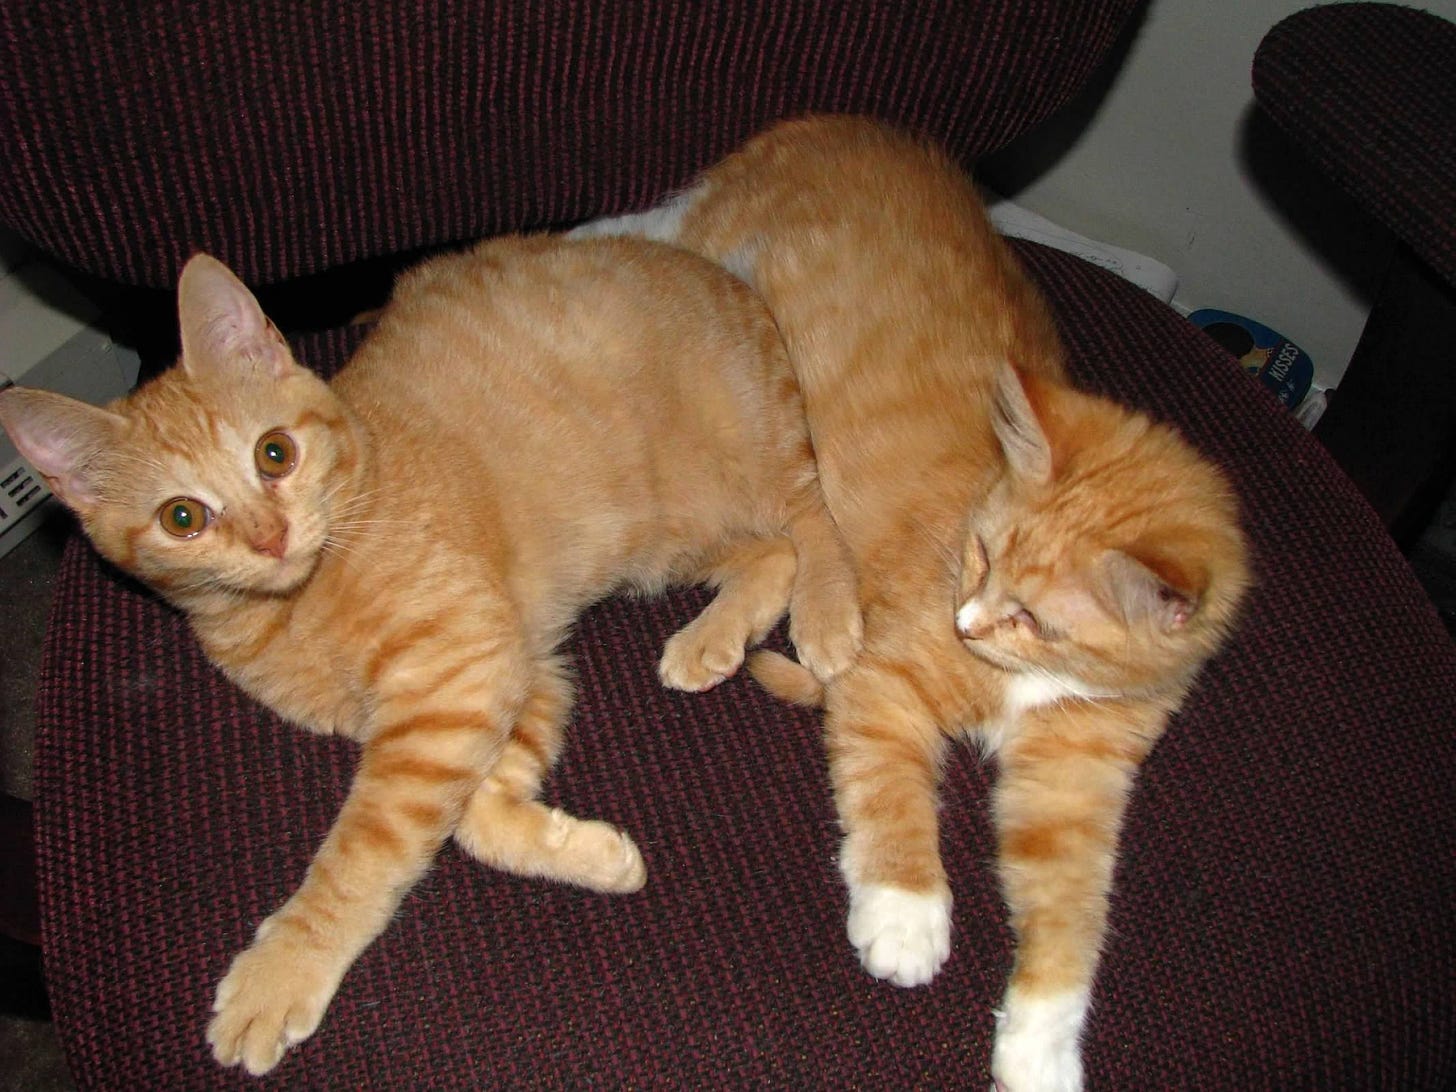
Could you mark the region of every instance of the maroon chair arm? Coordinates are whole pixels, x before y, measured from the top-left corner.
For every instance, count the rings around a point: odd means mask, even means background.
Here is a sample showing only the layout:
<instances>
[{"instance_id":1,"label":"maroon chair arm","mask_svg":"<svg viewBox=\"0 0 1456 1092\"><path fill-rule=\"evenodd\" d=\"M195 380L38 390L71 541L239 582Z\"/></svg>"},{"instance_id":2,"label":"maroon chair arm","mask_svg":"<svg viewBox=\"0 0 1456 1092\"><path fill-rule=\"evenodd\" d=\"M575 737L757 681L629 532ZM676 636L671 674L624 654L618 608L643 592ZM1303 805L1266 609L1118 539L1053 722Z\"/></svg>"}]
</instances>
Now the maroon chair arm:
<instances>
[{"instance_id":1,"label":"maroon chair arm","mask_svg":"<svg viewBox=\"0 0 1456 1092\"><path fill-rule=\"evenodd\" d=\"M1456 80L1456 24L1426 12L1394 4L1352 3L1321 6L1295 13L1273 27L1260 43L1253 61L1252 79L1256 101L1288 138L1328 177L1351 194L1447 283L1456 284Z\"/></svg>"},{"instance_id":2,"label":"maroon chair arm","mask_svg":"<svg viewBox=\"0 0 1456 1092\"><path fill-rule=\"evenodd\" d=\"M1315 434L1375 508L1399 543L1408 548L1419 537L1446 491L1456 465L1456 373L1449 348L1456 342L1456 82L1456 24L1422 11L1392 4L1353 3L1322 6L1295 13L1272 28L1258 47L1252 66L1256 101L1294 147L1394 233L1399 243L1363 334Z\"/></svg>"}]
</instances>

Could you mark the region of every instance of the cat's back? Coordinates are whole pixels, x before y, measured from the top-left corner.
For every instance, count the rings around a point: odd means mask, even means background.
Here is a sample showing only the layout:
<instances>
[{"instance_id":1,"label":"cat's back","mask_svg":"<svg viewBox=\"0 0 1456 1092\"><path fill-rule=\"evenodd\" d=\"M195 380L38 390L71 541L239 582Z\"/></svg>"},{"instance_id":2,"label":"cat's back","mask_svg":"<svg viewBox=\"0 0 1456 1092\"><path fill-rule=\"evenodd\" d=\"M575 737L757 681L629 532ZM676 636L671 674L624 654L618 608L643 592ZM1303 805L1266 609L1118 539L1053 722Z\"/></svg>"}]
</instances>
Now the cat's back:
<instances>
[{"instance_id":1,"label":"cat's back","mask_svg":"<svg viewBox=\"0 0 1456 1092\"><path fill-rule=\"evenodd\" d=\"M708 174L685 226L686 243L748 273L778 320L795 356L805 386L847 375L856 387L908 372L921 384L939 379L959 385L989 383L990 365L1006 358L1043 375L1061 377L1063 351L1049 312L990 220L970 177L936 145L866 117L812 116L779 124L753 139Z\"/></svg>"},{"instance_id":2,"label":"cat's back","mask_svg":"<svg viewBox=\"0 0 1456 1092\"><path fill-rule=\"evenodd\" d=\"M763 508L785 496L784 468L801 466L812 475L798 391L773 319L752 289L715 264L678 248L638 239L570 240L557 235L493 239L461 253L436 258L404 275L375 330L333 386L366 422L378 450L392 453L378 462L385 489L429 494L428 503L460 523L459 533L441 526L463 544L480 525L510 539L512 556L577 572L658 571L670 552L762 518ZM567 564L561 543L570 543L576 561Z\"/></svg>"},{"instance_id":3,"label":"cat's back","mask_svg":"<svg viewBox=\"0 0 1456 1092\"><path fill-rule=\"evenodd\" d=\"M545 428L580 439L633 425L642 430L682 419L682 401L725 394L745 399L764 375L778 367L778 338L770 317L754 294L711 263L672 247L631 239L568 241L559 236L520 236L490 240L468 251L432 259L402 276L380 323L335 386L348 399L367 408L383 398L405 402L418 419L474 436L492 429L486 449L499 449L504 435L523 441Z\"/></svg>"},{"instance_id":4,"label":"cat's back","mask_svg":"<svg viewBox=\"0 0 1456 1092\"><path fill-rule=\"evenodd\" d=\"M802 391L830 508L862 559L875 552L897 559L918 545L935 554L952 548L965 506L987 487L1000 462L988 415L998 367L1009 358L1028 369L1060 376L1063 351L1049 314L989 222L971 180L933 145L864 117L816 116L778 124L714 167L684 199L680 235L683 244L740 272L760 291L778 323ZM915 526L900 526L910 512Z\"/></svg>"}]
</instances>

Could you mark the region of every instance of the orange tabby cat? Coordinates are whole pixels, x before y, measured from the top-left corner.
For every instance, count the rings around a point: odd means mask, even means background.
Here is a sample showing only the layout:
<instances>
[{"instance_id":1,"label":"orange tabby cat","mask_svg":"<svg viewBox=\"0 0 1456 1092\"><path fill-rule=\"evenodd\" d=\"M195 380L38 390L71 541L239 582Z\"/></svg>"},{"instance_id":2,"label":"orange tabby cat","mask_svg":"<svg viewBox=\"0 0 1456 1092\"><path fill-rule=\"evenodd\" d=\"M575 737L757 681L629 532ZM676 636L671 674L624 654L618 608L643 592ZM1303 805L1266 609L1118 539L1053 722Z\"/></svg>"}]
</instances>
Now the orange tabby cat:
<instances>
[{"instance_id":1,"label":"orange tabby cat","mask_svg":"<svg viewBox=\"0 0 1456 1092\"><path fill-rule=\"evenodd\" d=\"M779 324L802 390L826 499L855 556L865 628L865 649L853 667L822 688L783 659L759 654L754 673L784 697L824 701L831 772L844 836L840 864L850 892L848 934L869 973L909 987L930 981L951 951L951 895L938 850L937 787L948 738L968 733L999 760L994 807L1001 879L1018 945L993 1050L992 1076L1011 1091L1081 1087L1080 1043L1106 919L1118 833L1135 773L1230 625L1248 579L1234 496L1220 473L1167 427L1069 386L1050 313L988 221L972 184L942 153L862 118L811 118L771 128L657 210L585 226L581 234L640 233L668 240L721 261L760 290Z\"/></svg>"},{"instance_id":2,"label":"orange tabby cat","mask_svg":"<svg viewBox=\"0 0 1456 1092\"><path fill-rule=\"evenodd\" d=\"M404 276L378 327L330 386L297 364L248 291L217 260L196 256L180 281L181 364L107 410L15 388L0 395L0 421L81 521L98 550L185 610L208 657L252 695L298 725L359 740L363 755L347 801L294 896L265 921L219 985L208 1037L217 1060L261 1075L318 1025L338 983L448 837L486 864L611 892L635 891L645 882L643 859L629 837L605 823L578 820L535 800L542 778L558 753L572 692L556 647L581 609L619 586L654 589L669 581L709 581L721 589L706 611L667 643L660 670L668 686L702 690L732 673L792 600L791 634L801 653L826 678L849 663L860 637L851 563L822 502L797 390L772 321L752 291L706 260L643 241L513 238L431 261Z\"/></svg>"}]
</instances>

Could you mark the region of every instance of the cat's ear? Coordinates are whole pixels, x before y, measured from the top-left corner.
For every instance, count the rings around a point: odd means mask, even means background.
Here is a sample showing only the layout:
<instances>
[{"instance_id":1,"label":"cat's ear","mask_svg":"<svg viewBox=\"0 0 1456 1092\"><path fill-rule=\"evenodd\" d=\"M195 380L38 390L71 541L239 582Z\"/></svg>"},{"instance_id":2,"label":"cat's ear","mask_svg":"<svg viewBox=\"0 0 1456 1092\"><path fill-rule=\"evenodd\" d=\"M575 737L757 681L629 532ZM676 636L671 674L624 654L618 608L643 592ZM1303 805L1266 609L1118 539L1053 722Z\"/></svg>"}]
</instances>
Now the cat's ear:
<instances>
[{"instance_id":1,"label":"cat's ear","mask_svg":"<svg viewBox=\"0 0 1456 1092\"><path fill-rule=\"evenodd\" d=\"M1127 552L1111 549L1102 560L1103 586L1100 590L1106 604L1128 623L1151 621L1161 632L1170 633L1183 629L1197 611L1207 584L1206 575L1167 557L1144 551Z\"/></svg>"},{"instance_id":2,"label":"cat's ear","mask_svg":"<svg viewBox=\"0 0 1456 1092\"><path fill-rule=\"evenodd\" d=\"M200 252L187 261L178 284L178 309L184 368L196 375L211 369L245 366L262 369L275 378L281 378L297 367L281 334L266 317L252 292L220 261Z\"/></svg>"},{"instance_id":3,"label":"cat's ear","mask_svg":"<svg viewBox=\"0 0 1456 1092\"><path fill-rule=\"evenodd\" d=\"M1024 376L1012 365L1004 362L998 370L993 400L992 425L1012 473L1028 480L1043 483L1050 480L1053 468L1051 447L1034 405L1035 380Z\"/></svg>"},{"instance_id":4,"label":"cat's ear","mask_svg":"<svg viewBox=\"0 0 1456 1092\"><path fill-rule=\"evenodd\" d=\"M104 455L115 447L125 427L125 420L112 412L51 392L18 388L0 391L0 422L22 455L45 478L53 493L72 509L84 514L100 500Z\"/></svg>"}]
</instances>

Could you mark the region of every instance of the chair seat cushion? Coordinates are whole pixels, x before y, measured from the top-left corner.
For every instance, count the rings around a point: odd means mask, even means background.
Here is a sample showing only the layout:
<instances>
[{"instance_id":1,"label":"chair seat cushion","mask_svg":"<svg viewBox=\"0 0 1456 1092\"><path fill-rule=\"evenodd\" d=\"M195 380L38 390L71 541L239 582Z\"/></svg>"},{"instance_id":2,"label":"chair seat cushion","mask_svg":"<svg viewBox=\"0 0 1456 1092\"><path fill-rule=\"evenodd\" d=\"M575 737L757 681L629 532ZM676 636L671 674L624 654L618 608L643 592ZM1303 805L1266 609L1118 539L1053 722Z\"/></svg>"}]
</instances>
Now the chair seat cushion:
<instances>
[{"instance_id":1,"label":"chair seat cushion","mask_svg":"<svg viewBox=\"0 0 1456 1092\"><path fill-rule=\"evenodd\" d=\"M1073 257L1025 244L1021 249L1058 310L1081 381L1174 421L1236 477L1255 554L1258 584L1236 637L1208 670L1146 767L1131 808L1085 1054L1090 1087L1444 1087L1456 1073L1456 939L1453 935L1456 652L1378 520L1316 444L1212 342L1150 296ZM662 643L706 598L686 589L653 600L613 599L588 612L570 643L581 691L565 754L545 793L578 814L621 823L641 844L650 870L645 891L612 898L494 874L449 848L345 979L320 1029L274 1071L270 1087L662 1086L986 1087L994 1008L1010 963L1010 937L993 878L987 768L967 748L950 762L944 796L944 851L955 894L953 958L931 987L901 991L862 972L844 936L845 899L835 865L837 833L815 715L775 703L744 677L698 697L662 691L653 668ZM291 730L235 690L205 662L181 617L106 566L78 539L68 550L57 592L41 687L37 815L47 965L57 1026L81 1087L257 1086L213 1064L203 1039L215 985L260 919L291 894L344 798L356 756L352 745ZM300 355L321 368L338 365L358 332L304 338Z\"/></svg>"}]
</instances>

